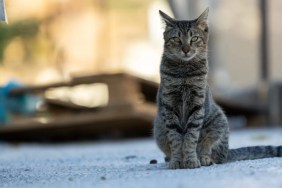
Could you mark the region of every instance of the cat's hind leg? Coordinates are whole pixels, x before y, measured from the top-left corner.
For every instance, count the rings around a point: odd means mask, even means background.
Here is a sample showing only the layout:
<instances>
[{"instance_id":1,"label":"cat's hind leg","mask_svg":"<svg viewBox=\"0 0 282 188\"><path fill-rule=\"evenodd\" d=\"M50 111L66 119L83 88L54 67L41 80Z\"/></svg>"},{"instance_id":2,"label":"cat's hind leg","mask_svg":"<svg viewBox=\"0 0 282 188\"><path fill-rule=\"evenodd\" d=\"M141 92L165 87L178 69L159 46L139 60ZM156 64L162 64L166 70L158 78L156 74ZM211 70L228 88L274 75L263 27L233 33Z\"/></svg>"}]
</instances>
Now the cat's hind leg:
<instances>
[{"instance_id":1,"label":"cat's hind leg","mask_svg":"<svg viewBox=\"0 0 282 188\"><path fill-rule=\"evenodd\" d=\"M212 153L211 157L213 162L217 164L221 164L226 162L227 160L229 148L228 140L228 136L229 135L225 136L212 148Z\"/></svg>"},{"instance_id":2,"label":"cat's hind leg","mask_svg":"<svg viewBox=\"0 0 282 188\"><path fill-rule=\"evenodd\" d=\"M225 152L224 145L225 143L227 146L227 153L228 151L228 125L225 116L222 116L222 113L223 112L219 111L216 113L207 120L204 125L200 133L200 134L197 147L197 154L199 159L202 166L206 166L210 165L214 163L217 163L225 157L224 153L219 153L221 152ZM219 156L222 155L221 157Z\"/></svg>"}]
</instances>

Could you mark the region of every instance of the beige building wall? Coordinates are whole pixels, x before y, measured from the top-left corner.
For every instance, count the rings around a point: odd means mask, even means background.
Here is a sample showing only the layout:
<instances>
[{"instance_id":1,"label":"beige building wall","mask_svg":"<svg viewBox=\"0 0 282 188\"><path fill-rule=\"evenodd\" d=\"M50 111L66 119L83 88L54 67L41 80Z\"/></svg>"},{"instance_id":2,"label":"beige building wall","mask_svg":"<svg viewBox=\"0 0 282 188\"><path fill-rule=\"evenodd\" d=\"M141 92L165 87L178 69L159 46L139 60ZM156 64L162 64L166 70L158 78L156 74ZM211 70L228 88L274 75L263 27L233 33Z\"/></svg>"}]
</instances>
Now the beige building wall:
<instances>
[{"instance_id":1,"label":"beige building wall","mask_svg":"<svg viewBox=\"0 0 282 188\"><path fill-rule=\"evenodd\" d=\"M13 78L28 84L40 84L69 79L73 75L126 71L153 80L158 80L158 70L162 49L162 27L158 12L159 8L172 15L165 0L85 0L81 1L73 0L27 0L23 1L9 0L6 4L9 21L8 25L1 24L0 31L10 30L17 24L26 29L26 23L37 23L37 30L32 36L24 37L24 34L14 36L5 41L0 42L3 47L3 56L0 60L0 84L4 84ZM214 45L209 51L215 58L216 69L214 78L216 83L220 85L229 85L241 87L256 84L259 78L259 23L258 0L243 1L221 0L217 1L202 1L199 10L203 10L210 5L210 24L212 29L211 38ZM282 2L278 0L271 0L269 4L270 48L271 76L272 80L282 80L282 41L282 24L280 23Z\"/></svg>"}]
</instances>

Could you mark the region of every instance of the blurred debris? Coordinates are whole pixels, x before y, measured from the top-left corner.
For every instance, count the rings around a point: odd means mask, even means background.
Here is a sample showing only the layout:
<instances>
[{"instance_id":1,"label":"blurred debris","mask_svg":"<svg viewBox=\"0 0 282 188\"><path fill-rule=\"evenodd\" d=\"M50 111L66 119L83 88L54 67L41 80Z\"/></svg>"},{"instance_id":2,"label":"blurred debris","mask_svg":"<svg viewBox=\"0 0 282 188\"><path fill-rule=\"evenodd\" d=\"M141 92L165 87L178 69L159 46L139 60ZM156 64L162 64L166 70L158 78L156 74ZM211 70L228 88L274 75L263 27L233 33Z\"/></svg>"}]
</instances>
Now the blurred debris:
<instances>
[{"instance_id":1,"label":"blurred debris","mask_svg":"<svg viewBox=\"0 0 282 188\"><path fill-rule=\"evenodd\" d=\"M127 160L136 159L138 157L134 155L130 155L125 157L123 157Z\"/></svg>"},{"instance_id":2,"label":"blurred debris","mask_svg":"<svg viewBox=\"0 0 282 188\"><path fill-rule=\"evenodd\" d=\"M157 164L158 163L156 159L152 159L151 161L150 159L150 164Z\"/></svg>"}]
</instances>

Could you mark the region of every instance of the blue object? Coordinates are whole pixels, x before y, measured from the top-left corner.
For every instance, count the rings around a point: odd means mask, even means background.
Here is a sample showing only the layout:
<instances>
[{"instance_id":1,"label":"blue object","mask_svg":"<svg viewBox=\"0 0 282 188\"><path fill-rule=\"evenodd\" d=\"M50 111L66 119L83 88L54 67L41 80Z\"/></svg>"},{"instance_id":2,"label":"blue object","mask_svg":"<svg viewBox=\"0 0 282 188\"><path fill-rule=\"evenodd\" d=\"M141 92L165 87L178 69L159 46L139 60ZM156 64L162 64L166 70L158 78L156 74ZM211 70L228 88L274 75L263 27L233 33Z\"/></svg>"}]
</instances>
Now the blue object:
<instances>
[{"instance_id":1,"label":"blue object","mask_svg":"<svg viewBox=\"0 0 282 188\"><path fill-rule=\"evenodd\" d=\"M7 106L3 103L5 103L3 91L3 88L0 87L0 125L8 122L9 120L9 116L7 110L5 106Z\"/></svg>"},{"instance_id":2,"label":"blue object","mask_svg":"<svg viewBox=\"0 0 282 188\"><path fill-rule=\"evenodd\" d=\"M11 90L18 88L23 87L23 85L16 81L10 81L6 86L2 87L0 87L0 124L4 124L10 121L10 114L15 113L25 115L30 115L35 113L37 109L37 105L41 100L40 98L34 95L30 94L22 94L11 96L9 94Z\"/></svg>"}]
</instances>

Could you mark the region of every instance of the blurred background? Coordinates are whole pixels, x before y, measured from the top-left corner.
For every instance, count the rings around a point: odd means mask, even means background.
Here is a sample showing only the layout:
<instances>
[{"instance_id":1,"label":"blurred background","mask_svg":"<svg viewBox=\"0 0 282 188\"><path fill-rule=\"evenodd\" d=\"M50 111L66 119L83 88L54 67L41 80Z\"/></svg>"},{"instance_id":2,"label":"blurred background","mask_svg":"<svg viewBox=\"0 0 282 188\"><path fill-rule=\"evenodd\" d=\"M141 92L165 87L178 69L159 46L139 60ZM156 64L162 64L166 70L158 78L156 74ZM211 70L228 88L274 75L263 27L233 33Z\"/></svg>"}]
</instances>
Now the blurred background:
<instances>
[{"instance_id":1,"label":"blurred background","mask_svg":"<svg viewBox=\"0 0 282 188\"><path fill-rule=\"evenodd\" d=\"M263 0L236 1L210 0L195 1L191 0L64 0L28 0L22 1L6 0L6 8L9 24L0 23L0 140L19 141L49 141L120 138L143 136L151 136L152 124L156 110L155 100L159 79L159 67L163 44L162 34L163 26L157 10L161 10L179 19L195 19L208 7L210 7L209 21L210 29L210 38L209 59L210 69L209 80L215 99L223 108L229 117L231 129L258 126L270 127L282 125L282 34L282 26L280 22L282 2L278 0L267 1Z\"/></svg>"}]
</instances>

